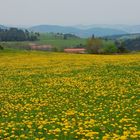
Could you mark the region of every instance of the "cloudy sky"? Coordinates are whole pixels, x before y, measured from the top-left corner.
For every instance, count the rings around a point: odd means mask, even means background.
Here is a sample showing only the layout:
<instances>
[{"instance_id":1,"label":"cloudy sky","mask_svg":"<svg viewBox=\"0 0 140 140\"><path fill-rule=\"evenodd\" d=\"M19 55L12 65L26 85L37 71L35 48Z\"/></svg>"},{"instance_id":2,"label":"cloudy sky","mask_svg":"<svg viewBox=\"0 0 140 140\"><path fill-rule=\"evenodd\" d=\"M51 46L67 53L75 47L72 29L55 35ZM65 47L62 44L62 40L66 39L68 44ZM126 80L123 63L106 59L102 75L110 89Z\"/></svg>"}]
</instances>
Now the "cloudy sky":
<instances>
[{"instance_id":1,"label":"cloudy sky","mask_svg":"<svg viewBox=\"0 0 140 140\"><path fill-rule=\"evenodd\" d=\"M48 24L69 25L75 25L82 24L84 25L97 24L140 24L140 0L0 0L0 24L22 25L27 25Z\"/></svg>"}]
</instances>

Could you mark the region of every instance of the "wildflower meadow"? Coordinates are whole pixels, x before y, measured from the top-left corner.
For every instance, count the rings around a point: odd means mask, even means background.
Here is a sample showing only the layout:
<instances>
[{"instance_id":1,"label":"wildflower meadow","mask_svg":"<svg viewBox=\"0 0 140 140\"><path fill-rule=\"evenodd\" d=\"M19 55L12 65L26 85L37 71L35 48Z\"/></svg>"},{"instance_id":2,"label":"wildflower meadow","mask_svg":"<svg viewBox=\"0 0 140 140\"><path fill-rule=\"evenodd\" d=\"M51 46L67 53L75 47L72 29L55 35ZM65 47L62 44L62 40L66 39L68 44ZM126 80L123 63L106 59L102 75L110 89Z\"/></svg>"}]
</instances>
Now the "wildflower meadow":
<instances>
[{"instance_id":1,"label":"wildflower meadow","mask_svg":"<svg viewBox=\"0 0 140 140\"><path fill-rule=\"evenodd\" d=\"M140 139L140 54L114 55L100 55L78 54L51 53L41 52L1 52L0 55L0 139L3 140L136 140Z\"/></svg>"}]
</instances>

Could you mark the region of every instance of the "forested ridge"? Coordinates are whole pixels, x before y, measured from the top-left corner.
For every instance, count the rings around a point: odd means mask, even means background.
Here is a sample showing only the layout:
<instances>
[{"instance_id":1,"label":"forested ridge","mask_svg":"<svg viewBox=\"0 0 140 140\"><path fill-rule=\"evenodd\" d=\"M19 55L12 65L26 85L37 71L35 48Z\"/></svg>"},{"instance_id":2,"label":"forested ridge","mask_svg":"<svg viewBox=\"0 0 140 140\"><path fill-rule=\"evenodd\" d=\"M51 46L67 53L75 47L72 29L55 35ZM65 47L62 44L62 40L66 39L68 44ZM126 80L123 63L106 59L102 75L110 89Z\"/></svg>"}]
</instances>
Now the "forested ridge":
<instances>
[{"instance_id":1,"label":"forested ridge","mask_svg":"<svg viewBox=\"0 0 140 140\"><path fill-rule=\"evenodd\" d=\"M0 41L34 41L38 39L39 35L39 33L29 32L28 30L24 30L16 28L2 29L0 27Z\"/></svg>"}]
</instances>

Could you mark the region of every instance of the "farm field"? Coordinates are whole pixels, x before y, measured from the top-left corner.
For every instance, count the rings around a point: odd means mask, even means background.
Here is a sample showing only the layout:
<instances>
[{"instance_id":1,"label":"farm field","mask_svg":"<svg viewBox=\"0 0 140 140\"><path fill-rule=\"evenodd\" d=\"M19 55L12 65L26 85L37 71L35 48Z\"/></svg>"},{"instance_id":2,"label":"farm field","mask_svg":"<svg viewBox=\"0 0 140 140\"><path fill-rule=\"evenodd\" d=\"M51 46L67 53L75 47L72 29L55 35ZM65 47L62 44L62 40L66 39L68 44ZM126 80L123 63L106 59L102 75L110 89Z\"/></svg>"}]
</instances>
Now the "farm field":
<instances>
[{"instance_id":1,"label":"farm field","mask_svg":"<svg viewBox=\"0 0 140 140\"><path fill-rule=\"evenodd\" d=\"M21 49L23 50L25 46L29 46L29 44L34 43L32 44L45 45L50 45L57 49L57 51L62 51L63 53L64 48L75 47L80 44L85 45L86 45L87 41L87 39L77 38L68 39L64 40L63 38L56 38L55 35L51 35L50 33L45 33L47 34L43 33L45 34L40 34L39 40L35 41L19 41L21 42L17 41L1 42L0 41L0 45L4 46L5 49L14 49L14 50L16 49L21 50Z\"/></svg>"},{"instance_id":2,"label":"farm field","mask_svg":"<svg viewBox=\"0 0 140 140\"><path fill-rule=\"evenodd\" d=\"M39 40L35 42L37 43L35 44L39 44L42 45L47 44L51 45L57 49L58 51L62 51L65 49L63 48L71 47L75 47L75 46L80 44L85 45L86 45L87 41L87 39L79 38L74 38L70 39L70 38L65 40L62 38L56 38L55 35L52 35L49 33L44 34L46 33L42 34L41 33Z\"/></svg>"},{"instance_id":3,"label":"farm field","mask_svg":"<svg viewBox=\"0 0 140 140\"><path fill-rule=\"evenodd\" d=\"M88 140L93 139L102 140L136 140L140 139L140 53L123 55L103 55L71 54L57 53L16 51L8 52L0 52L0 139L5 140L54 140Z\"/></svg>"}]
</instances>

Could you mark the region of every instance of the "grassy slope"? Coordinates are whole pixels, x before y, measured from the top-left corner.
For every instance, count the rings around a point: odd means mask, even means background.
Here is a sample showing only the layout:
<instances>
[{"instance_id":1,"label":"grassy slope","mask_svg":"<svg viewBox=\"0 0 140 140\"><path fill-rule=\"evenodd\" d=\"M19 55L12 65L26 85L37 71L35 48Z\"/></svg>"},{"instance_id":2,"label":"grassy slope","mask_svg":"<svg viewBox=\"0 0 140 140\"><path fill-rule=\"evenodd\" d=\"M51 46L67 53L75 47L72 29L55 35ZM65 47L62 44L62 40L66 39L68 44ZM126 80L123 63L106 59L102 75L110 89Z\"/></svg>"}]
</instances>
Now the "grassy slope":
<instances>
[{"instance_id":1,"label":"grassy slope","mask_svg":"<svg viewBox=\"0 0 140 140\"><path fill-rule=\"evenodd\" d=\"M59 50L63 50L64 47L75 47L77 45L81 44L85 45L87 40L88 39L77 39L79 38L75 39L77 38L73 39L69 39L65 40L61 38L55 38L53 35L49 34L43 34L40 36L40 40L35 43L40 44L49 44L53 46L54 47L55 47Z\"/></svg>"},{"instance_id":2,"label":"grassy slope","mask_svg":"<svg viewBox=\"0 0 140 140\"><path fill-rule=\"evenodd\" d=\"M52 36L49 32L47 35L47 33L45 34L41 34L41 35L38 41L32 42L27 41L25 42L0 42L0 44L1 44L7 48L13 48L18 49L29 45L29 43L34 43L42 45L47 44L47 45L51 45L61 51L66 47L73 47L80 44L84 44L82 45L86 44L87 39L69 39L65 40L60 38L55 38L53 34Z\"/></svg>"},{"instance_id":3,"label":"grassy slope","mask_svg":"<svg viewBox=\"0 0 140 140\"><path fill-rule=\"evenodd\" d=\"M32 43L28 41L21 41L19 42L13 41L11 42L0 42L0 46L1 45L6 49L23 49L21 48L29 45L29 43Z\"/></svg>"}]
</instances>

